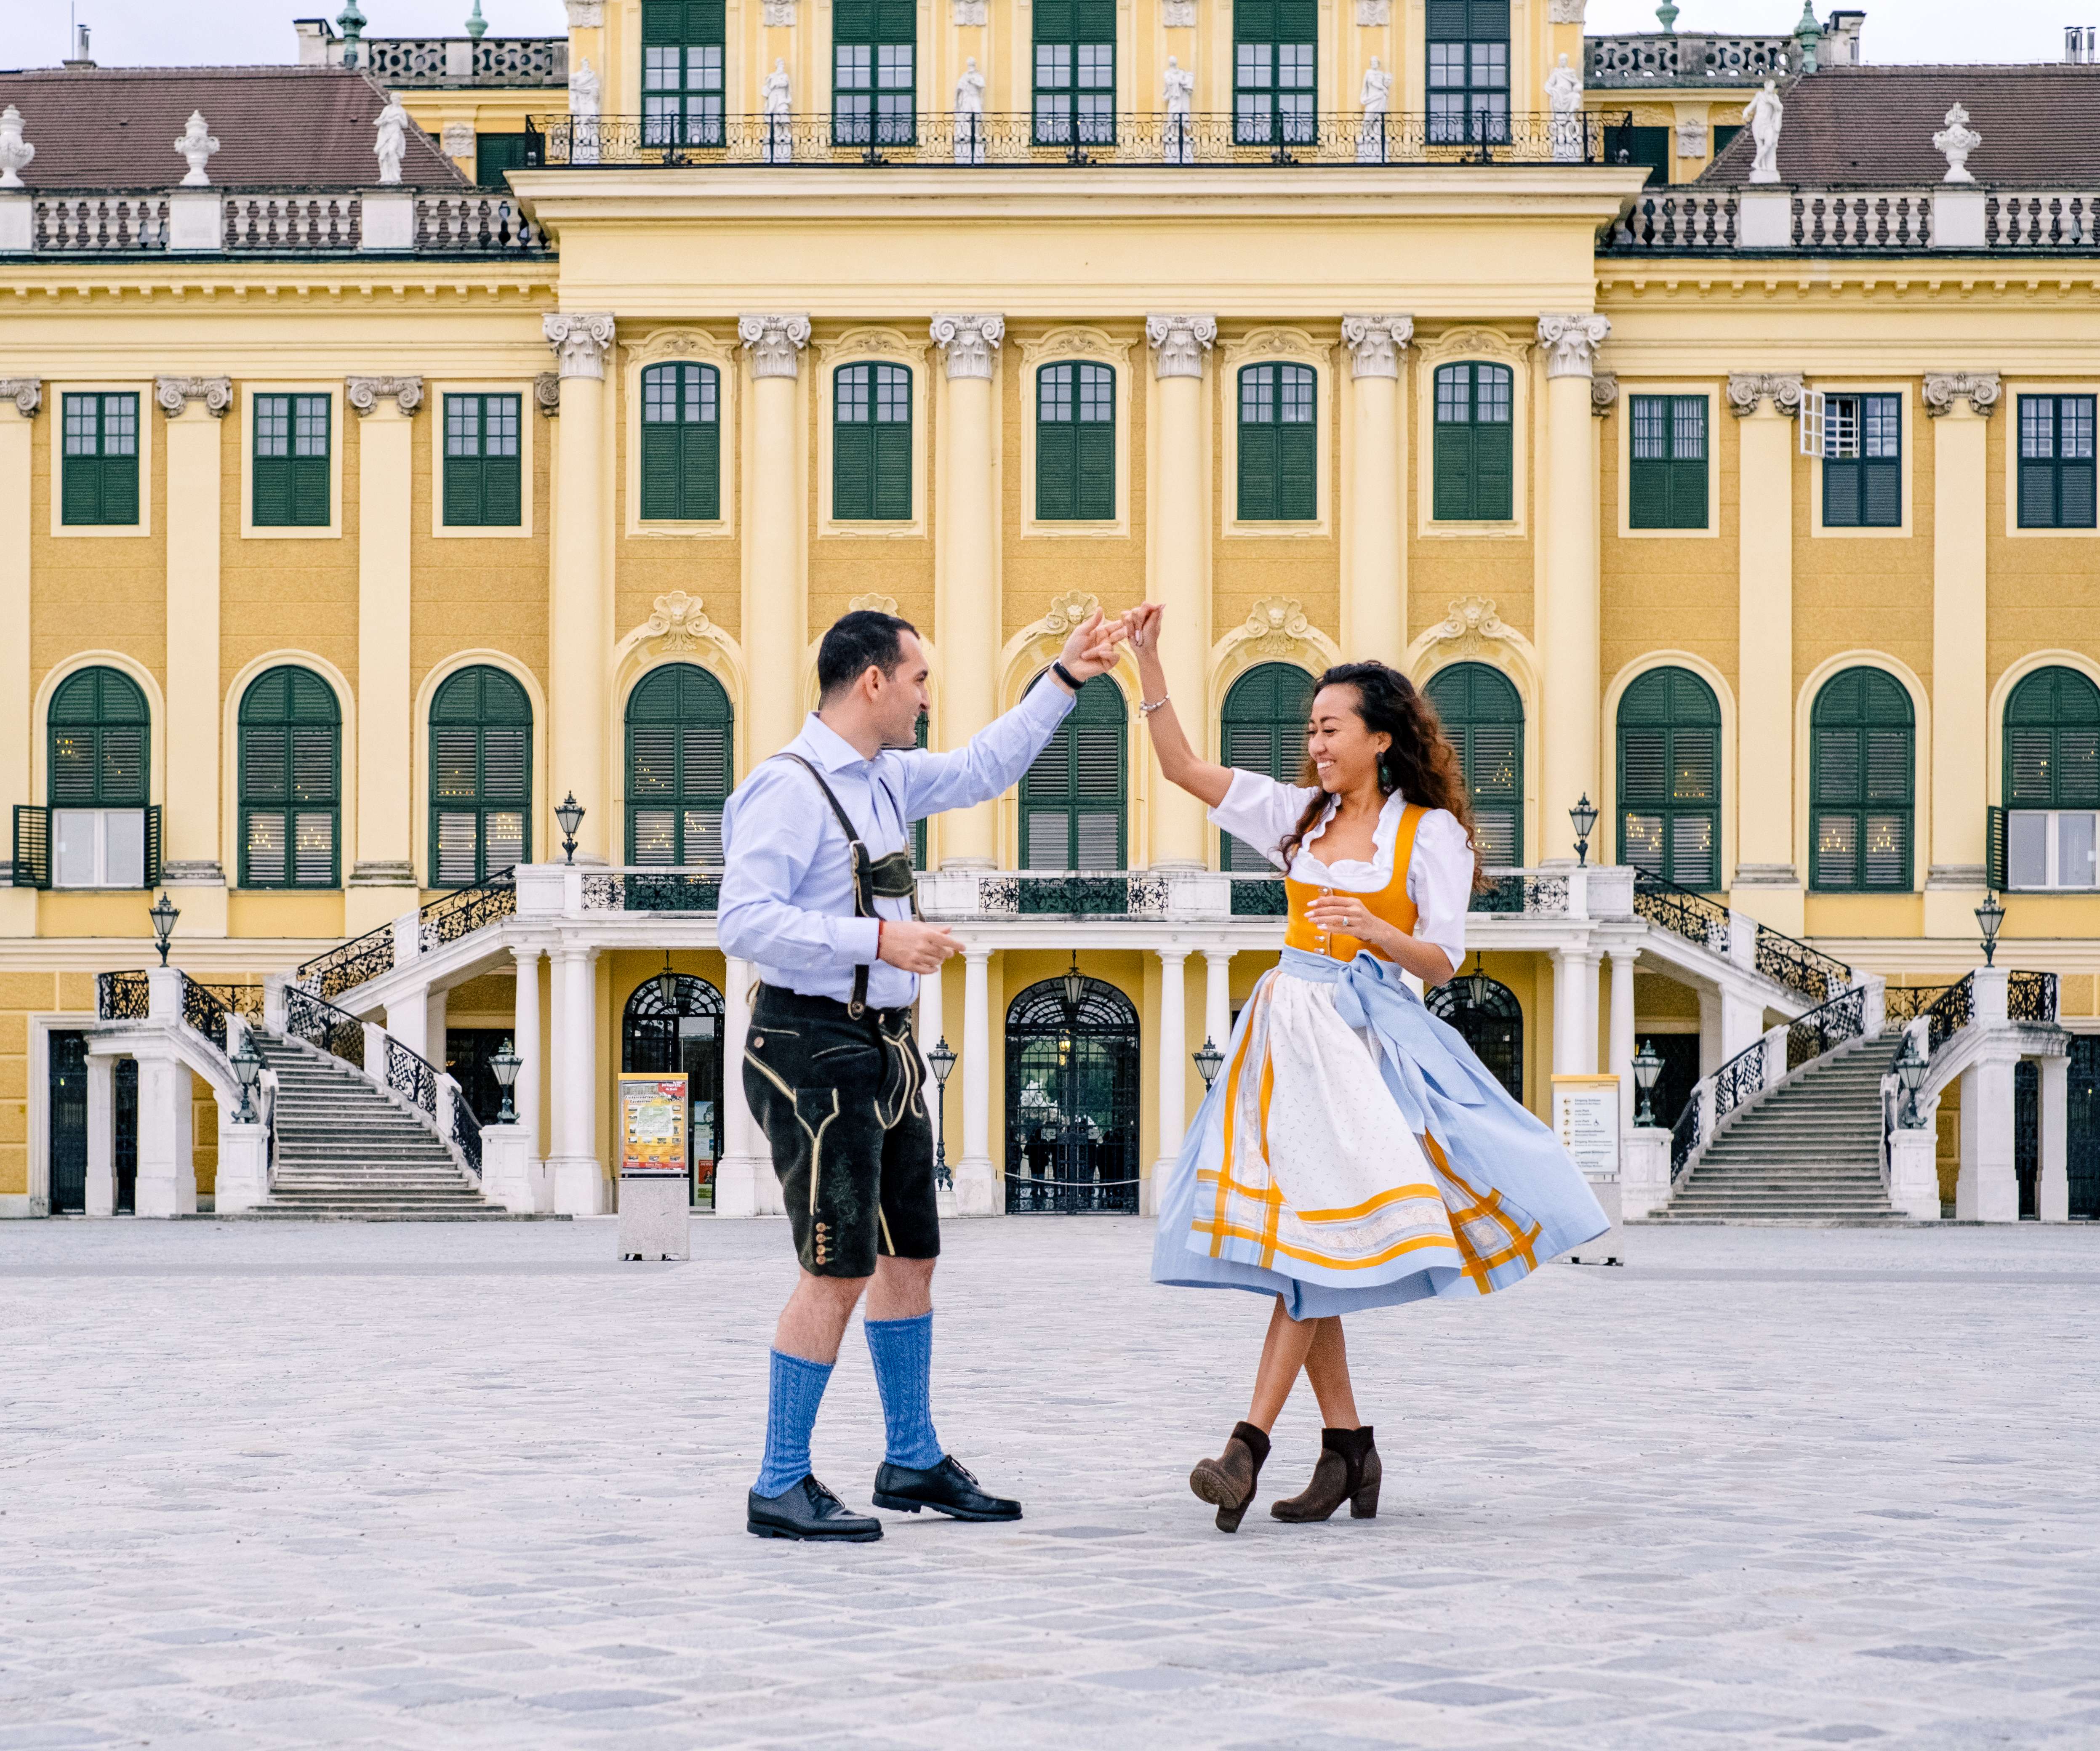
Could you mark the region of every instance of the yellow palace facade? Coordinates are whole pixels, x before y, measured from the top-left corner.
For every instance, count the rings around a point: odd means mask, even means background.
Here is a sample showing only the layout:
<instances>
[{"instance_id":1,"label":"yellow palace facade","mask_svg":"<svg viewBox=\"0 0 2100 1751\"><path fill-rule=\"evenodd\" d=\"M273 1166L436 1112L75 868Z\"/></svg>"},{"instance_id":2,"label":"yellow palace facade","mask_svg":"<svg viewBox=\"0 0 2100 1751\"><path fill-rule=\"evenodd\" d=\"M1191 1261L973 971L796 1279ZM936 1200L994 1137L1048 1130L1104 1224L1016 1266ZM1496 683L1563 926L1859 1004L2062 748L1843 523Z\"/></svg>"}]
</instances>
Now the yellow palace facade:
<instances>
[{"instance_id":1,"label":"yellow palace facade","mask_svg":"<svg viewBox=\"0 0 2100 1751\"><path fill-rule=\"evenodd\" d=\"M1021 697L1088 606L1165 602L1172 695L1222 758L1295 777L1310 676L1347 656L1398 663L1432 694L1460 744L1496 884L1475 918L1467 975L1432 999L1533 1108L1616 1076L1609 1160L1630 1213L1696 1218L1760 1121L1794 1175L1705 1213L1850 1220L2100 1214L2093 1078L2100 909L2100 593L2094 589L2095 238L2084 165L2020 162L2012 120L2044 105L2089 136L2100 91L2085 68L1885 70L1858 64L1859 14L1784 38L1584 38L1582 0L571 0L567 43L411 42L302 26L304 66L0 73L0 788L14 826L0 907L0 1197L12 1213L356 1212L389 1188L315 1153L322 1069L486 1206L585 1215L615 1202L622 1073L686 1074L695 1193L722 1215L778 1204L735 1076L752 977L714 945L721 801L811 708L815 640L850 606L904 614L934 654L931 743L953 746ZM922 904L966 949L923 996L924 1040L954 1048L943 1133L960 1213L1136 1208L1202 1091L1200 1062L1281 942L1277 885L1152 767L1128 671L1099 681L1014 795L924 827ZM1846 1162L1785 1140L1817 1101L1845 1103ZM1975 122L1970 183L1936 136L1960 100ZM1996 967L1979 969L1978 908L1998 905Z\"/></svg>"}]
</instances>

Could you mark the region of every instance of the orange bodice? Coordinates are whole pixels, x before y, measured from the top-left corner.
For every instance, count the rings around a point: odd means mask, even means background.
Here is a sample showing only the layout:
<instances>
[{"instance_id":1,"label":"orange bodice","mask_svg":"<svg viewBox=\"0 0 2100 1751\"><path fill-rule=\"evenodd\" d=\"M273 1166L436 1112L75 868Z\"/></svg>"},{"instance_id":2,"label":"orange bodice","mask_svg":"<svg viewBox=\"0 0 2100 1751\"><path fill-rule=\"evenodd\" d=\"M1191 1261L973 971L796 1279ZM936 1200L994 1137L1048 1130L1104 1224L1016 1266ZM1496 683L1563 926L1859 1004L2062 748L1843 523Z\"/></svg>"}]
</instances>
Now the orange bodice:
<instances>
[{"instance_id":1,"label":"orange bodice","mask_svg":"<svg viewBox=\"0 0 2100 1751\"><path fill-rule=\"evenodd\" d=\"M1394 841L1392 879L1381 891L1353 893L1377 919L1406 933L1413 934L1418 911L1407 893L1407 878L1417 828L1427 809L1421 805L1406 805ZM1320 893L1343 892L1286 878L1288 915L1285 946L1343 961L1352 960L1359 950L1367 950L1380 959L1390 959L1373 946L1352 936L1324 932L1306 918L1306 907Z\"/></svg>"}]
</instances>

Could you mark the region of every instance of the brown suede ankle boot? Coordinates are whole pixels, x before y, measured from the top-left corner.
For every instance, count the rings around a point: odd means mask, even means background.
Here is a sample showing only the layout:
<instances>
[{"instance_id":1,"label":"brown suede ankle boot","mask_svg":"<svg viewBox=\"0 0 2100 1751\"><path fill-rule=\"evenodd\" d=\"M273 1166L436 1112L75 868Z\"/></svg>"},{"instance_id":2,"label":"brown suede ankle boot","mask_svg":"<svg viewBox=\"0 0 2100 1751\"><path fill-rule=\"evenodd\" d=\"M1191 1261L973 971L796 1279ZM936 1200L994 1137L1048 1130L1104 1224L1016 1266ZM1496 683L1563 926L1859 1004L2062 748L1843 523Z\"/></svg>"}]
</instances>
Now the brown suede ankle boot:
<instances>
[{"instance_id":1,"label":"brown suede ankle boot","mask_svg":"<svg viewBox=\"0 0 2100 1751\"><path fill-rule=\"evenodd\" d=\"M1299 1495L1273 1502L1271 1512L1276 1519L1293 1523L1325 1521L1346 1500L1350 1502L1352 1518L1368 1518L1375 1516L1382 1476L1382 1465L1375 1449L1370 1426L1352 1430L1324 1428L1322 1433L1322 1450L1308 1486Z\"/></svg>"},{"instance_id":2,"label":"brown suede ankle boot","mask_svg":"<svg viewBox=\"0 0 2100 1751\"><path fill-rule=\"evenodd\" d=\"M1237 1423L1220 1458L1200 1461L1190 1473L1190 1488L1199 1498L1216 1506L1215 1524L1223 1533L1236 1533L1254 1497L1260 1472L1270 1449L1269 1437L1264 1431L1244 1421Z\"/></svg>"}]
</instances>

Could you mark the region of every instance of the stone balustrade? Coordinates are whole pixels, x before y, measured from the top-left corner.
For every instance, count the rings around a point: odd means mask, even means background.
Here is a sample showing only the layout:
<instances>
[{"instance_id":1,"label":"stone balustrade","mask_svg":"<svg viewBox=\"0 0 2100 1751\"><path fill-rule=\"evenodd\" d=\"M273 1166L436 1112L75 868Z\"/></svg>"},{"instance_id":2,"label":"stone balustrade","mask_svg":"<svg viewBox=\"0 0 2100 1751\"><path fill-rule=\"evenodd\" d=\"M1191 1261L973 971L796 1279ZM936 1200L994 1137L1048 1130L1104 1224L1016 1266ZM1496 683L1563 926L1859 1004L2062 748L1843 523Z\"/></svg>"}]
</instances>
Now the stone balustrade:
<instances>
[{"instance_id":1,"label":"stone balustrade","mask_svg":"<svg viewBox=\"0 0 2100 1751\"><path fill-rule=\"evenodd\" d=\"M1586 37L1584 47L1584 84L1593 90L1718 86L1746 88L1792 77L1799 69L1800 46L1791 35L1752 36L1686 32L1630 33Z\"/></svg>"}]
</instances>

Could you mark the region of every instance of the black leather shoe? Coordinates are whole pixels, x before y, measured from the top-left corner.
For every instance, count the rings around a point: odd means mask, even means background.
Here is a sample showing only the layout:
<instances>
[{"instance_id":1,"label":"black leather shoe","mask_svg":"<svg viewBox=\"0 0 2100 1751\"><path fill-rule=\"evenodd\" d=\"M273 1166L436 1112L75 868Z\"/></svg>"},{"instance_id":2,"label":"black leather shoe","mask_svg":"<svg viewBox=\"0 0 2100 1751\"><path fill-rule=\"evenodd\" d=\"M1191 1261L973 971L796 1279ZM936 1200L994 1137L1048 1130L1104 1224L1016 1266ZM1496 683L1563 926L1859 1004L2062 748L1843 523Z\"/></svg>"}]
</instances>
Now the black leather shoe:
<instances>
[{"instance_id":1,"label":"black leather shoe","mask_svg":"<svg viewBox=\"0 0 2100 1751\"><path fill-rule=\"evenodd\" d=\"M752 1492L748 1497L748 1531L757 1536L792 1540L869 1541L882 1537L881 1523L873 1516L853 1514L813 1475L806 1475L779 1495L769 1498Z\"/></svg>"},{"instance_id":2,"label":"black leather shoe","mask_svg":"<svg viewBox=\"0 0 2100 1751\"><path fill-rule=\"evenodd\" d=\"M965 1521L1010 1521L1023 1517L1020 1503L984 1493L972 1473L951 1457L944 1457L937 1467L924 1469L908 1467L886 1462L878 1469L872 1499L877 1507L914 1513L926 1506Z\"/></svg>"}]
</instances>

